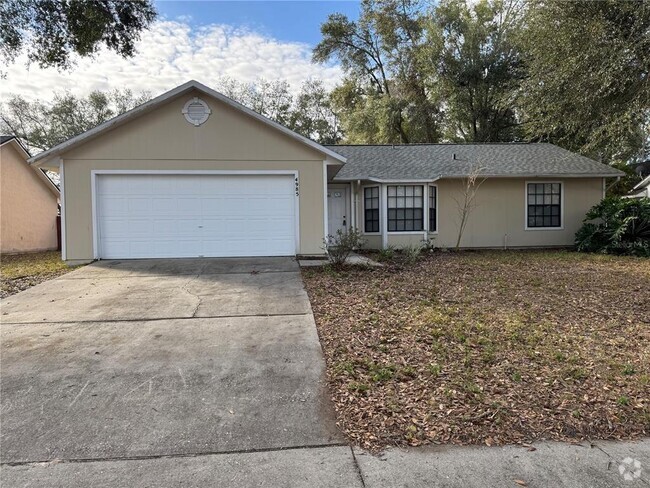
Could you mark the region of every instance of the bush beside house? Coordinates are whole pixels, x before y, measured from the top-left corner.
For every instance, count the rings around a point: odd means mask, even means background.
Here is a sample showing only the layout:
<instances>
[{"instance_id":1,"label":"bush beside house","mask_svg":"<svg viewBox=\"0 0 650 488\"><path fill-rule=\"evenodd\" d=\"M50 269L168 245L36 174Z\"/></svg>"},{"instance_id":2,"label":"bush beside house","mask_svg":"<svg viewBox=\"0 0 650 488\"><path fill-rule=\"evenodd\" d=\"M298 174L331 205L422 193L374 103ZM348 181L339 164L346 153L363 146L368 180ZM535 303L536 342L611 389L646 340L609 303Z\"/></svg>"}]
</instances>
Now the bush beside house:
<instances>
[{"instance_id":1,"label":"bush beside house","mask_svg":"<svg viewBox=\"0 0 650 488\"><path fill-rule=\"evenodd\" d=\"M590 210L587 214L583 225L576 234L576 246L578 251L585 252L595 252L609 254L630 255L650 257L650 199L624 199L615 197L605 199Z\"/></svg>"}]
</instances>

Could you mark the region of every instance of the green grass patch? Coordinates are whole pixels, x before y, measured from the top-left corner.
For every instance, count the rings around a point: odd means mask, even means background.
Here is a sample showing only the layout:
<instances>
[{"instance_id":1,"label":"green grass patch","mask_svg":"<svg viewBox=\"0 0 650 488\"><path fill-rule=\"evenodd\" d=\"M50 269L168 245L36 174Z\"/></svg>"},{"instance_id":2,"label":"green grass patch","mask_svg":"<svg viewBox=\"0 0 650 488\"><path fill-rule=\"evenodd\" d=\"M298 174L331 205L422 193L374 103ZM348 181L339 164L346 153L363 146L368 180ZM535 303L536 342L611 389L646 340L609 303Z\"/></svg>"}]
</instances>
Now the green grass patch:
<instances>
[{"instance_id":1,"label":"green grass patch","mask_svg":"<svg viewBox=\"0 0 650 488\"><path fill-rule=\"evenodd\" d=\"M0 275L3 280L8 279L15 279L33 276L48 275L71 269L61 259L61 254L57 251L44 252L8 255L2 255L0 262Z\"/></svg>"}]
</instances>

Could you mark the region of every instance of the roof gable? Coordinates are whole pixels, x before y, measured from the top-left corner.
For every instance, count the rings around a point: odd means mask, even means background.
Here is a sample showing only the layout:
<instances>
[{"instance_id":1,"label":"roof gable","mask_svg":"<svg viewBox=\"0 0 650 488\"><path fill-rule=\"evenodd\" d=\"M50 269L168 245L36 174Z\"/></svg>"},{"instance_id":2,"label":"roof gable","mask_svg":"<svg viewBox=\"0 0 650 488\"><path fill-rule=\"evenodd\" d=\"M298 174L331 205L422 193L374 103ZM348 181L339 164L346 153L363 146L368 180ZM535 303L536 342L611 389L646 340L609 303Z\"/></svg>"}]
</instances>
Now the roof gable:
<instances>
[{"instance_id":1,"label":"roof gable","mask_svg":"<svg viewBox=\"0 0 650 488\"><path fill-rule=\"evenodd\" d=\"M214 90L196 81L192 80L157 97L133 109L103 123L98 126L83 133L33 157L29 160L30 164L38 163L40 165L67 152L103 135L108 132L132 121L182 96L195 91L216 99L227 106L267 126L339 163L345 162L345 157L257 113Z\"/></svg>"},{"instance_id":2,"label":"roof gable","mask_svg":"<svg viewBox=\"0 0 650 488\"><path fill-rule=\"evenodd\" d=\"M15 152L27 171L34 171L41 183L47 187L56 197L60 197L60 190L42 169L29 165L27 161L30 156L30 154L17 137L13 136L0 136L0 147L11 147Z\"/></svg>"}]
</instances>

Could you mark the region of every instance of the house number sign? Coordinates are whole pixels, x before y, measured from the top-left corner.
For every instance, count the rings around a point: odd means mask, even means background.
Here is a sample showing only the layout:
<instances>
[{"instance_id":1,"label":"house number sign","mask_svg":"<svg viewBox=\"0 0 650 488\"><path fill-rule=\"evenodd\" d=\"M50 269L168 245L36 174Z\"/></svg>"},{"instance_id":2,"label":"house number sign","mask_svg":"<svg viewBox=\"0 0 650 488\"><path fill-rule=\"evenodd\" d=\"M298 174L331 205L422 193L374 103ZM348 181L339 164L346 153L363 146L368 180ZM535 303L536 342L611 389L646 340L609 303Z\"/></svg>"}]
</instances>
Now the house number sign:
<instances>
[{"instance_id":1,"label":"house number sign","mask_svg":"<svg viewBox=\"0 0 650 488\"><path fill-rule=\"evenodd\" d=\"M299 182L298 177L295 177L295 195L298 196L299 196Z\"/></svg>"}]
</instances>

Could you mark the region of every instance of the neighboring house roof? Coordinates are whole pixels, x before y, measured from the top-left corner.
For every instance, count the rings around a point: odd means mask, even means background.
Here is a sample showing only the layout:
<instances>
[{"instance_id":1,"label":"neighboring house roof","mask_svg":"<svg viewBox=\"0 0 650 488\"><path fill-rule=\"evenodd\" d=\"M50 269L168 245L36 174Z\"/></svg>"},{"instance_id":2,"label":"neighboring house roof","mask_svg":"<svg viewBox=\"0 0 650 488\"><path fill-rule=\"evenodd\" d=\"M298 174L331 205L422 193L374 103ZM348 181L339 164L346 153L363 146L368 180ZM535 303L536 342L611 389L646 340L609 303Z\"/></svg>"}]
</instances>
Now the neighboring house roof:
<instances>
[{"instance_id":1,"label":"neighboring house roof","mask_svg":"<svg viewBox=\"0 0 650 488\"><path fill-rule=\"evenodd\" d=\"M629 194L624 197L629 198L641 198L650 197L650 175L646 177L636 185L634 186L632 190Z\"/></svg>"},{"instance_id":2,"label":"neighboring house roof","mask_svg":"<svg viewBox=\"0 0 650 488\"><path fill-rule=\"evenodd\" d=\"M383 181L408 180L431 180L444 177L464 177L471 173L474 168L481 167L481 176L500 177L622 177L624 173L612 167L548 143L490 143L488 144L422 144L400 145L330 145L326 147L346 157L347 162L336 175L335 180L357 180L361 179Z\"/></svg>"},{"instance_id":3,"label":"neighboring house roof","mask_svg":"<svg viewBox=\"0 0 650 488\"><path fill-rule=\"evenodd\" d=\"M0 147L10 142L18 152L22 154L26 162L31 156L26 148L16 136L4 135L0 135ZM60 196L60 191L56 184L50 179L45 170L28 165L37 173L38 176L54 194L58 197Z\"/></svg>"},{"instance_id":4,"label":"neighboring house roof","mask_svg":"<svg viewBox=\"0 0 650 488\"><path fill-rule=\"evenodd\" d=\"M0 145L2 145L11 140L16 139L16 136L4 135L0 135Z\"/></svg>"},{"instance_id":5,"label":"neighboring house roof","mask_svg":"<svg viewBox=\"0 0 650 488\"><path fill-rule=\"evenodd\" d=\"M633 190L635 190L649 187L650 185L650 175L646 177L636 185L633 188Z\"/></svg>"},{"instance_id":6,"label":"neighboring house roof","mask_svg":"<svg viewBox=\"0 0 650 488\"><path fill-rule=\"evenodd\" d=\"M29 159L30 164L41 162L41 164L47 160L86 142L109 130L113 129L157 108L159 105L192 91L196 90L213 97L226 104L269 126L341 163L345 163L345 157L259 114L237 102L214 90L194 80L191 80L133 109L115 117L91 129Z\"/></svg>"}]
</instances>

